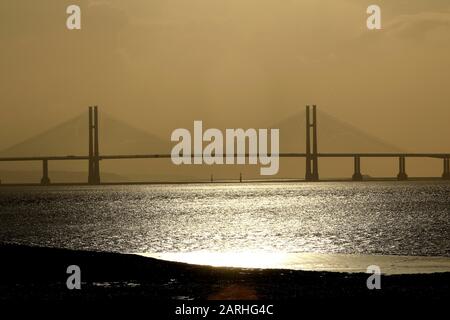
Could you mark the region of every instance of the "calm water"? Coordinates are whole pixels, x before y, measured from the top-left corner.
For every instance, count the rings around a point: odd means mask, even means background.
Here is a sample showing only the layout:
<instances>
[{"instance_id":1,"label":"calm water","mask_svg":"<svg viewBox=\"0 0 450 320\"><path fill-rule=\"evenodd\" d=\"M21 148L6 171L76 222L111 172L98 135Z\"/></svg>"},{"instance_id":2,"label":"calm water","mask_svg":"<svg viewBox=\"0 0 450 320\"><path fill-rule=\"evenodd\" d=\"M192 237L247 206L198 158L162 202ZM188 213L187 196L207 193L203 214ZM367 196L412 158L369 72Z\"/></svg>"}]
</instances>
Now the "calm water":
<instances>
[{"instance_id":1,"label":"calm water","mask_svg":"<svg viewBox=\"0 0 450 320\"><path fill-rule=\"evenodd\" d=\"M304 252L354 254L364 254L450 256L450 184L446 183L328 183L306 184L297 183L273 184L164 185L150 186L54 187L4 188L0 188L0 241L80 249L91 249L107 251L162 253L206 250L216 252L258 250L295 253Z\"/></svg>"}]
</instances>

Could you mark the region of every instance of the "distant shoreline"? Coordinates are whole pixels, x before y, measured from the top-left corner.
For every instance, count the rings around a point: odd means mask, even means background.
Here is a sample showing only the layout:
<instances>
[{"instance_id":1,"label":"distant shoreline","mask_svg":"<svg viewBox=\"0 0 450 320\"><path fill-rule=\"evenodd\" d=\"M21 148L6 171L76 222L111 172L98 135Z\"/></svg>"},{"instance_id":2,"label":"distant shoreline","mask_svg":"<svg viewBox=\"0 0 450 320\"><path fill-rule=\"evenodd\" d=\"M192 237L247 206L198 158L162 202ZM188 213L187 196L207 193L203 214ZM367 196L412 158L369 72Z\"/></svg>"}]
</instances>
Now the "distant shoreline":
<instances>
[{"instance_id":1,"label":"distant shoreline","mask_svg":"<svg viewBox=\"0 0 450 320\"><path fill-rule=\"evenodd\" d=\"M355 274L331 272L297 271L282 269L250 269L202 266L167 261L127 254L81 251L2 244L0 248L0 255L2 259L0 266L0 301L118 301L130 300L135 301L200 299L221 300L225 299L242 300L257 299L282 301L296 299L334 299L361 298L386 300L403 298L412 299L447 299L450 291L450 273L382 276L382 290L368 290L366 286L367 274L359 273ZM82 290L67 290L66 285L66 270L69 265L78 265L81 269Z\"/></svg>"}]
</instances>

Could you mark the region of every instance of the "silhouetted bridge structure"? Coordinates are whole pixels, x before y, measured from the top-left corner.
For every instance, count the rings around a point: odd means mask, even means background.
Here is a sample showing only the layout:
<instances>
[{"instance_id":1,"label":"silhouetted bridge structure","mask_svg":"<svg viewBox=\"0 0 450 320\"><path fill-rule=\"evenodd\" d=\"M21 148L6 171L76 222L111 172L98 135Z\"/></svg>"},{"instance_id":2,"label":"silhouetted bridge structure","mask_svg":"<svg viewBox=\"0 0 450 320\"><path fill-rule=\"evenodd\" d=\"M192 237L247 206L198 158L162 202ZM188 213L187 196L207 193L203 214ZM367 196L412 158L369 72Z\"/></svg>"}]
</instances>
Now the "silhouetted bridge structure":
<instances>
[{"instance_id":1,"label":"silhouetted bridge structure","mask_svg":"<svg viewBox=\"0 0 450 320\"><path fill-rule=\"evenodd\" d=\"M442 180L450 180L450 153L318 153L316 105L312 107L312 120L310 107L306 106L306 152L302 153L278 153L279 158L306 158L306 166L305 181L320 181L319 177L318 158L352 158L354 162L354 172L352 178L353 181L363 181L363 176L361 170L361 158L398 158L399 170L396 178L400 181L409 179L406 170L406 158L429 158L442 159L443 163L443 169ZM0 162L42 161L42 172L41 185L50 185L50 180L48 166L48 161L62 161L73 160L88 161L88 183L95 185L100 184L100 160L148 159L167 159L172 157L171 154L146 154L124 155L100 155L99 151L98 130L98 114L97 107L89 107L89 154L85 156L48 156L26 157L1 157ZM255 157L259 155L248 154L234 154L234 157ZM203 155L189 155L192 157L200 157ZM227 155L215 155L224 157Z\"/></svg>"}]
</instances>

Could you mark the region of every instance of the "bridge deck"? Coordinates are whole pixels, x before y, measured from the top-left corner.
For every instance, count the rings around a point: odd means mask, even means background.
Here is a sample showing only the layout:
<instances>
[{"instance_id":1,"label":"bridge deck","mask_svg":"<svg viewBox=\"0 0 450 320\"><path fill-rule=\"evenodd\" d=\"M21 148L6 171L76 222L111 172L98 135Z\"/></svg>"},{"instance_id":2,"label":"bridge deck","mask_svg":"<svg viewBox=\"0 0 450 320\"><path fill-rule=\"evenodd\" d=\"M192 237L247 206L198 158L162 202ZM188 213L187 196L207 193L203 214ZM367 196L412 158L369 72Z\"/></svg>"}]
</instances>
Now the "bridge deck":
<instances>
[{"instance_id":1,"label":"bridge deck","mask_svg":"<svg viewBox=\"0 0 450 320\"><path fill-rule=\"evenodd\" d=\"M317 156L321 158L339 158L354 157L358 156L362 158L381 158L398 157L421 158L440 158L438 159L450 158L450 153L318 153ZM51 161L74 160L88 160L90 156L39 156L35 157L1 157L0 162L29 161L45 161L43 160ZM171 158L171 154L139 154L135 155L103 155L99 156L99 160L138 159L162 159ZM306 157L306 153L280 153L278 157L285 158ZM253 157L258 156L253 154L234 154L234 157ZM191 155L191 157L200 157L200 155ZM225 157L225 155L217 155L220 156Z\"/></svg>"}]
</instances>

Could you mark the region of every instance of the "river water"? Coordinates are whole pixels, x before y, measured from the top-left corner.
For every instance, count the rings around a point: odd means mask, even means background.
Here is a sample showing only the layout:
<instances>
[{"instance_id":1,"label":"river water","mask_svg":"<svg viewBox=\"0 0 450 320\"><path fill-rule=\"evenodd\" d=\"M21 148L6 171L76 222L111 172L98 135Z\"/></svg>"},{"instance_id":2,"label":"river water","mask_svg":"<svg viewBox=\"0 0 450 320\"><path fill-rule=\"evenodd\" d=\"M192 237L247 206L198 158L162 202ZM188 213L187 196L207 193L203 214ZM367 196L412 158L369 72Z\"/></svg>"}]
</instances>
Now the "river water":
<instances>
[{"instance_id":1,"label":"river water","mask_svg":"<svg viewBox=\"0 0 450 320\"><path fill-rule=\"evenodd\" d=\"M433 256L450 257L450 184L442 182L373 182L367 183L276 183L122 186L22 187L0 187L0 242L4 242L66 248L121 252L125 253L170 254L205 251L211 253L240 252L305 253L371 255Z\"/></svg>"}]
</instances>

